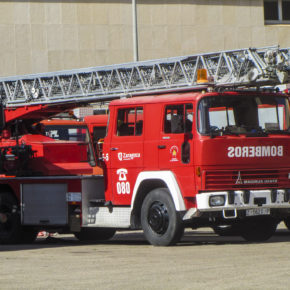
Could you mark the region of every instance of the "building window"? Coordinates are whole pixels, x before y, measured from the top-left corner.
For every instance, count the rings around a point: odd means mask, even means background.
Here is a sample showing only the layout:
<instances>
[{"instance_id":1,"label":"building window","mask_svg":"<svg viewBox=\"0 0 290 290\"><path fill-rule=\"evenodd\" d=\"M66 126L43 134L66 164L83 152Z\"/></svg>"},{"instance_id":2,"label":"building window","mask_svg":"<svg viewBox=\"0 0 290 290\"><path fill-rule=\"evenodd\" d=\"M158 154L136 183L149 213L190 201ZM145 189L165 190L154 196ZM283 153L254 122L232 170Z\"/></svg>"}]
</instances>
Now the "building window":
<instances>
[{"instance_id":1,"label":"building window","mask_svg":"<svg viewBox=\"0 0 290 290\"><path fill-rule=\"evenodd\" d=\"M286 24L290 24L290 0L264 0L264 14L265 24L282 24L280 23Z\"/></svg>"}]
</instances>

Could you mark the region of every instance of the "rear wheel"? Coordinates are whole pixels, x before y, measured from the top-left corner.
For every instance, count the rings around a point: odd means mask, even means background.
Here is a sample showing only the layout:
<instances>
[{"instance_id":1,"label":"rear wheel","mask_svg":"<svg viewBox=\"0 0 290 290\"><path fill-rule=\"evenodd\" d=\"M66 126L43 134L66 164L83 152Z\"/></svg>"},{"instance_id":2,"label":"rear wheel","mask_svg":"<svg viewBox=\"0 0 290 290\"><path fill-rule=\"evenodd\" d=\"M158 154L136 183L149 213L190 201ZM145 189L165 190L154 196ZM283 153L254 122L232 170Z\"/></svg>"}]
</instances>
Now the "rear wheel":
<instances>
[{"instance_id":1,"label":"rear wheel","mask_svg":"<svg viewBox=\"0 0 290 290\"><path fill-rule=\"evenodd\" d=\"M74 234L77 239L83 242L91 242L104 241L108 240L113 237L116 231L115 229L111 228L82 228L80 232L75 232Z\"/></svg>"},{"instance_id":2,"label":"rear wheel","mask_svg":"<svg viewBox=\"0 0 290 290\"><path fill-rule=\"evenodd\" d=\"M18 208L18 204L16 199L11 193L7 192L1 192L0 195L0 244L4 244L27 243L32 243L36 239L37 235L37 231L32 228L24 227L21 224L20 216Z\"/></svg>"},{"instance_id":3,"label":"rear wheel","mask_svg":"<svg viewBox=\"0 0 290 290\"><path fill-rule=\"evenodd\" d=\"M175 209L175 207L171 197L167 189L165 188L159 188L151 191L146 197L143 202L141 209L141 223L144 234L149 243L156 246L168 246L176 244L181 238L184 232L184 228L182 224L181 219Z\"/></svg>"},{"instance_id":4,"label":"rear wheel","mask_svg":"<svg viewBox=\"0 0 290 290\"><path fill-rule=\"evenodd\" d=\"M240 233L243 238L248 241L253 242L258 242L265 241L272 237L272 236L275 232L277 227L277 222L274 218L268 217L270 218L252 218L242 221L241 222Z\"/></svg>"},{"instance_id":5,"label":"rear wheel","mask_svg":"<svg viewBox=\"0 0 290 290\"><path fill-rule=\"evenodd\" d=\"M29 227L22 227L22 233L21 237L19 241L21 243L30 244L28 243L33 243L36 239L39 231L34 229L35 228Z\"/></svg>"}]
</instances>

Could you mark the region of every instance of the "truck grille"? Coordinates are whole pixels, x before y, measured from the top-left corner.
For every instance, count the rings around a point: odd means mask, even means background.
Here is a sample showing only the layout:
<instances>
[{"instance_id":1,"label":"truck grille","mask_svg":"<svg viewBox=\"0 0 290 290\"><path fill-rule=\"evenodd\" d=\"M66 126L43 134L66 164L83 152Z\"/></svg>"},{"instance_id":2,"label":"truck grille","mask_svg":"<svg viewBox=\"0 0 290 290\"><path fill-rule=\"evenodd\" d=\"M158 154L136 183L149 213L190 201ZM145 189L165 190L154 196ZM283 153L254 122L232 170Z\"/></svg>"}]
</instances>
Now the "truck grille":
<instances>
[{"instance_id":1,"label":"truck grille","mask_svg":"<svg viewBox=\"0 0 290 290\"><path fill-rule=\"evenodd\" d=\"M239 171L233 170L228 170L214 171L208 170L204 172L205 190L225 190L248 189L279 188L288 188L290 187L288 175L290 173L290 169L283 169L279 170L243 170Z\"/></svg>"}]
</instances>

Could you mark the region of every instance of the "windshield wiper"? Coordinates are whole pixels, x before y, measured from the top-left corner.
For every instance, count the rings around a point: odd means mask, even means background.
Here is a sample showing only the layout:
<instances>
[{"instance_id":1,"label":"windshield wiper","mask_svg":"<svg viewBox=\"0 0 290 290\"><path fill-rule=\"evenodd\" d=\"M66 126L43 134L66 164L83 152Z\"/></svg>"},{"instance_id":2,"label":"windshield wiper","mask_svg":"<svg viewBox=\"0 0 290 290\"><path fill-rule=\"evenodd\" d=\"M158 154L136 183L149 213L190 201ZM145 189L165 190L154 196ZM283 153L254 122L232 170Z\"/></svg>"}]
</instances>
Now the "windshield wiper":
<instances>
[{"instance_id":1,"label":"windshield wiper","mask_svg":"<svg viewBox=\"0 0 290 290\"><path fill-rule=\"evenodd\" d=\"M237 132L234 132L235 129L231 126L227 126L224 128L223 126L222 131L222 135L231 135L238 136L241 134Z\"/></svg>"},{"instance_id":2,"label":"windshield wiper","mask_svg":"<svg viewBox=\"0 0 290 290\"><path fill-rule=\"evenodd\" d=\"M211 126L209 132L210 137L213 138L217 136L221 136L221 129L219 129L219 128L215 126Z\"/></svg>"},{"instance_id":3,"label":"windshield wiper","mask_svg":"<svg viewBox=\"0 0 290 290\"><path fill-rule=\"evenodd\" d=\"M252 128L251 131L250 131L246 133L246 137L266 137L268 136L268 132L267 132L260 127L255 127L257 128Z\"/></svg>"},{"instance_id":4,"label":"windshield wiper","mask_svg":"<svg viewBox=\"0 0 290 290\"><path fill-rule=\"evenodd\" d=\"M246 137L268 137L268 133L264 132L247 132L246 135Z\"/></svg>"},{"instance_id":5,"label":"windshield wiper","mask_svg":"<svg viewBox=\"0 0 290 290\"><path fill-rule=\"evenodd\" d=\"M287 130L267 130L265 131L269 134L279 134L286 135L290 135L290 133L289 129Z\"/></svg>"},{"instance_id":6,"label":"windshield wiper","mask_svg":"<svg viewBox=\"0 0 290 290\"><path fill-rule=\"evenodd\" d=\"M212 126L210 129L210 133L209 133L211 138L213 138L217 136L231 135L238 136L239 136L239 133L235 132L233 132L228 128L226 127L225 129L224 127L220 128L216 127L217 126Z\"/></svg>"}]
</instances>

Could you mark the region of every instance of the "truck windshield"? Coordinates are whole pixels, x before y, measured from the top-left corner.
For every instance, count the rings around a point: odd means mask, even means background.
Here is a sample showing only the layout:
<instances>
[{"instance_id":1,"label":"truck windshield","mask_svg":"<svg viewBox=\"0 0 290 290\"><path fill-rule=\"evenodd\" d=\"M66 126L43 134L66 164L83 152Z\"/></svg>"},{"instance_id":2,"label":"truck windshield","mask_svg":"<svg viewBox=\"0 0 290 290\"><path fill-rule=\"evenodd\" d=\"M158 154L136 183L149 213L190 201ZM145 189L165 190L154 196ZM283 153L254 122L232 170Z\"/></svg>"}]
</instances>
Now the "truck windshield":
<instances>
[{"instance_id":1,"label":"truck windshield","mask_svg":"<svg viewBox=\"0 0 290 290\"><path fill-rule=\"evenodd\" d=\"M197 122L199 133L207 135L221 135L232 134L261 135L261 136L269 134L289 134L289 112L288 99L282 96L266 95L250 96L243 95L239 96L216 96L206 97L200 101L198 108L198 115Z\"/></svg>"},{"instance_id":2,"label":"truck windshield","mask_svg":"<svg viewBox=\"0 0 290 290\"><path fill-rule=\"evenodd\" d=\"M87 141L88 136L88 129L86 126L68 125L45 125L45 132L46 136L50 137L57 140L78 141Z\"/></svg>"}]
</instances>

